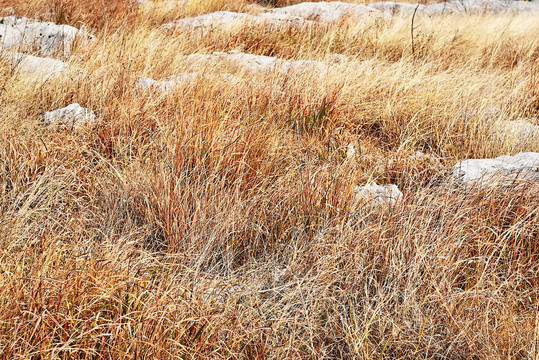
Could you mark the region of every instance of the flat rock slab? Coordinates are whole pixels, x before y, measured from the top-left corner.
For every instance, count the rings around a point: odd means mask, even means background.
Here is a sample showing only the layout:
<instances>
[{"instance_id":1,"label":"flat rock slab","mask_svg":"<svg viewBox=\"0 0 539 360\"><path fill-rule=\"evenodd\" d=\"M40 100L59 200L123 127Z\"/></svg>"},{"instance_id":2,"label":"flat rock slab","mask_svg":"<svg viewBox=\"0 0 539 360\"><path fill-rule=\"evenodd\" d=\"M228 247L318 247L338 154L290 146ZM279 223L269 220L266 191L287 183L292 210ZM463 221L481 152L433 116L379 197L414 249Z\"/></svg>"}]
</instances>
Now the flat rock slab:
<instances>
[{"instance_id":1,"label":"flat rock slab","mask_svg":"<svg viewBox=\"0 0 539 360\"><path fill-rule=\"evenodd\" d=\"M490 128L490 135L496 141L502 142L512 146L512 147L531 144L529 143L539 142L539 126L533 124L527 119L519 119L511 121L501 119L494 122Z\"/></svg>"},{"instance_id":2,"label":"flat rock slab","mask_svg":"<svg viewBox=\"0 0 539 360\"><path fill-rule=\"evenodd\" d=\"M248 14L226 11L220 11L216 12L210 13L194 17L190 17L181 19L165 24L160 27L164 30L168 30L176 28L201 28L215 26L223 26L241 23L249 20L254 17Z\"/></svg>"},{"instance_id":3,"label":"flat rock slab","mask_svg":"<svg viewBox=\"0 0 539 360\"><path fill-rule=\"evenodd\" d=\"M33 22L32 20L24 17L19 17L12 15L0 18L0 25L24 25Z\"/></svg>"},{"instance_id":4,"label":"flat rock slab","mask_svg":"<svg viewBox=\"0 0 539 360\"><path fill-rule=\"evenodd\" d=\"M268 25L274 27L286 26L299 27L312 24L312 22L297 16L287 14L269 13L261 13L257 15L227 11L220 11L193 17L184 18L160 26L163 30L180 29L196 29L216 27L251 25Z\"/></svg>"},{"instance_id":5,"label":"flat rock slab","mask_svg":"<svg viewBox=\"0 0 539 360\"><path fill-rule=\"evenodd\" d=\"M531 152L517 154L513 156L502 156L492 159L469 159L458 163L450 170L450 178L464 183L479 184L485 184L491 182L498 182L504 180L509 180L513 181L517 179L535 181L539 181L539 153Z\"/></svg>"},{"instance_id":6,"label":"flat rock slab","mask_svg":"<svg viewBox=\"0 0 539 360\"><path fill-rule=\"evenodd\" d=\"M169 77L167 80L156 80L146 77L141 77L136 80L134 86L136 89L143 90L150 89L150 88L158 90L162 92L168 92L180 87L193 83L201 79L208 79L215 82L222 81L230 81L239 80L231 74L212 74L198 73L192 72L194 73L185 73Z\"/></svg>"},{"instance_id":7,"label":"flat rock slab","mask_svg":"<svg viewBox=\"0 0 539 360\"><path fill-rule=\"evenodd\" d=\"M484 119L487 128L487 132L489 139L495 142L500 143L513 149L523 146L527 146L535 144L539 144L539 125L535 125L536 120L523 118L513 120L498 108L493 106L488 106L479 113L480 119Z\"/></svg>"},{"instance_id":8,"label":"flat rock slab","mask_svg":"<svg viewBox=\"0 0 539 360\"><path fill-rule=\"evenodd\" d=\"M200 84L214 86L225 86L227 90L237 88L246 90L253 87L264 91L269 91L275 94L283 92L279 85L265 81L257 81L257 79L243 76L238 76L228 73L214 73L202 72L200 73L185 73L169 77L165 80L155 80L151 78L145 77L138 78L134 84L134 89L140 91L156 91L167 94L177 89L181 89L190 86Z\"/></svg>"},{"instance_id":9,"label":"flat rock slab","mask_svg":"<svg viewBox=\"0 0 539 360\"><path fill-rule=\"evenodd\" d=\"M338 1L326 2L306 2L274 9L256 15L227 11L219 11L198 16L180 19L160 26L163 30L180 29L202 29L216 27L251 25L269 25L277 28L284 26L300 27L320 23L332 23L347 18L351 18L362 21L370 19L388 18L392 15L412 15L417 9L417 15L437 16L451 14L459 14L463 15L483 13L492 14L504 13L521 14L534 14L539 12L539 3L520 1L494 0L454 0L435 4L423 5L389 1L382 1L366 5L347 3Z\"/></svg>"},{"instance_id":10,"label":"flat rock slab","mask_svg":"<svg viewBox=\"0 0 539 360\"><path fill-rule=\"evenodd\" d=\"M44 125L50 126L51 125L77 128L81 126L95 123L96 119L95 113L89 109L81 107L79 103L74 103L63 108L48 112L44 112L39 119L39 122Z\"/></svg>"},{"instance_id":11,"label":"flat rock slab","mask_svg":"<svg viewBox=\"0 0 539 360\"><path fill-rule=\"evenodd\" d=\"M66 71L70 66L66 63L59 60L50 58L33 56L20 53L13 53L9 52L0 54L0 57L14 67L15 71L21 75L27 77L37 80L45 80L53 76L59 75Z\"/></svg>"},{"instance_id":12,"label":"flat rock slab","mask_svg":"<svg viewBox=\"0 0 539 360\"><path fill-rule=\"evenodd\" d=\"M453 7L461 9L461 13L470 14L484 13L489 14L509 13L514 14L534 14L539 12L539 3L535 2L523 1L515 0L517 1L499 0L462 0L464 1L455 0L449 2ZM440 6L444 4L436 4Z\"/></svg>"},{"instance_id":13,"label":"flat rock slab","mask_svg":"<svg viewBox=\"0 0 539 360\"><path fill-rule=\"evenodd\" d=\"M385 14L376 8L358 4L354 4L336 1L330 2L306 2L274 9L270 13L291 16L295 16L306 20L310 20L327 23L335 22L345 18L350 18L363 19L369 17L383 17Z\"/></svg>"},{"instance_id":14,"label":"flat rock slab","mask_svg":"<svg viewBox=\"0 0 539 360\"><path fill-rule=\"evenodd\" d=\"M134 84L135 89L144 90L151 88L155 88L163 92L168 92L179 86L187 84L195 79L197 75L196 73L187 73L175 76L167 80L163 80L161 81L146 77L141 77L136 80Z\"/></svg>"},{"instance_id":15,"label":"flat rock slab","mask_svg":"<svg viewBox=\"0 0 539 360\"><path fill-rule=\"evenodd\" d=\"M374 8L385 12L392 15L412 15L417 8L417 15L437 16L441 15L454 14L466 15L471 14L497 14L501 13L524 14L533 14L539 12L539 3L522 1L492 0L454 0L435 4L423 5L418 6L415 4L387 1L378 2L369 4L368 7Z\"/></svg>"},{"instance_id":16,"label":"flat rock slab","mask_svg":"<svg viewBox=\"0 0 539 360\"><path fill-rule=\"evenodd\" d=\"M357 199L364 199L382 205L393 205L403 197L402 193L396 185L379 185L375 183L371 183L363 186L356 186L353 191Z\"/></svg>"},{"instance_id":17,"label":"flat rock slab","mask_svg":"<svg viewBox=\"0 0 539 360\"><path fill-rule=\"evenodd\" d=\"M6 50L13 50L21 52L34 52L41 56L51 56L60 53L64 56L70 56L74 45L75 41L85 41L93 39L94 37L84 31L68 25L57 25L51 22L39 22L26 18L19 18L12 16L0 18L0 49Z\"/></svg>"},{"instance_id":18,"label":"flat rock slab","mask_svg":"<svg viewBox=\"0 0 539 360\"><path fill-rule=\"evenodd\" d=\"M276 72L280 73L297 72L301 72L307 69L315 70L318 74L329 70L329 66L319 61L311 60L287 60L279 58L267 56L249 54L236 51L230 51L228 52L216 52L212 54L194 54L187 56L187 63L192 66L195 65L203 69L206 69L221 64L235 67L237 70L258 73L271 73Z\"/></svg>"},{"instance_id":19,"label":"flat rock slab","mask_svg":"<svg viewBox=\"0 0 539 360\"><path fill-rule=\"evenodd\" d=\"M368 4L368 7L379 10L391 15L404 15L411 14L414 12L417 5L409 3L404 3L389 1L383 1L379 2ZM426 6L421 4L418 9L423 10Z\"/></svg>"}]
</instances>

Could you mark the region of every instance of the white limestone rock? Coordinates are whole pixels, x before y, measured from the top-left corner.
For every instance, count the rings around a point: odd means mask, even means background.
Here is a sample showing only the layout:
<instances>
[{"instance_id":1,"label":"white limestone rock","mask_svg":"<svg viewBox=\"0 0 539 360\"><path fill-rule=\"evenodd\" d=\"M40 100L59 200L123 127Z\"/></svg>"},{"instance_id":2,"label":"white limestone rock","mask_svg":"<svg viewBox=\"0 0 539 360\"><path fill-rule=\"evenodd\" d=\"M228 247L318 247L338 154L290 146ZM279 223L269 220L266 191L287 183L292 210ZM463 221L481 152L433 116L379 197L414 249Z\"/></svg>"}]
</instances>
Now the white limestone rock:
<instances>
[{"instance_id":1,"label":"white limestone rock","mask_svg":"<svg viewBox=\"0 0 539 360\"><path fill-rule=\"evenodd\" d=\"M172 91L177 88L185 86L198 80L207 79L211 80L213 82L217 82L222 81L226 82L239 81L237 77L231 74L225 74L200 73L190 72L169 77L167 80L156 80L146 77L142 77L137 79L134 84L134 88L142 91L152 89L166 93Z\"/></svg>"},{"instance_id":2,"label":"white limestone rock","mask_svg":"<svg viewBox=\"0 0 539 360\"><path fill-rule=\"evenodd\" d=\"M378 2L369 4L368 7L383 11L391 15L412 15L417 7L417 15L437 16L441 15L454 14L466 15L467 14L496 14L505 12L515 14L533 14L539 12L539 3L535 2L531 2L508 0L454 0L435 4L423 5L418 6L413 4L389 1Z\"/></svg>"},{"instance_id":3,"label":"white limestone rock","mask_svg":"<svg viewBox=\"0 0 539 360\"><path fill-rule=\"evenodd\" d=\"M396 185L378 185L374 182L364 186L356 186L353 191L357 199L363 199L368 200L381 205L393 205L403 197L402 193Z\"/></svg>"},{"instance_id":4,"label":"white limestone rock","mask_svg":"<svg viewBox=\"0 0 539 360\"><path fill-rule=\"evenodd\" d=\"M258 72L272 72L277 66L278 62L278 58L258 55L248 54L236 51L230 51L228 52L215 52L211 54L192 54L187 57L187 61L189 64L198 66L204 68L212 67L219 63L232 65L247 71Z\"/></svg>"},{"instance_id":5,"label":"white limestone rock","mask_svg":"<svg viewBox=\"0 0 539 360\"><path fill-rule=\"evenodd\" d=\"M343 18L350 17L356 18L375 17L380 17L384 15L382 12L372 7L358 4L354 4L336 1L328 2L323 1L321 2L306 2L274 9L270 12L277 14L299 17L308 20L312 20L327 23L335 22Z\"/></svg>"},{"instance_id":6,"label":"white limestone rock","mask_svg":"<svg viewBox=\"0 0 539 360\"><path fill-rule=\"evenodd\" d=\"M261 13L257 15L227 11L219 11L211 13L205 14L199 16L180 19L173 22L168 23L161 26L162 30L181 29L198 29L205 28L250 25L267 25L279 27L280 26L303 26L313 23L300 17L294 16L288 14L268 13Z\"/></svg>"},{"instance_id":7,"label":"white limestone rock","mask_svg":"<svg viewBox=\"0 0 539 360\"><path fill-rule=\"evenodd\" d=\"M525 14L534 14L539 12L539 3L533 2L514 0L464 0L462 5L461 5L466 13L485 13L496 14L500 13ZM451 2L456 5L461 2L455 0Z\"/></svg>"},{"instance_id":8,"label":"white limestone rock","mask_svg":"<svg viewBox=\"0 0 539 360\"><path fill-rule=\"evenodd\" d=\"M45 80L53 76L59 75L68 70L69 66L67 63L56 59L32 56L20 53L13 53L9 52L0 54L0 57L14 67L19 74L37 80Z\"/></svg>"},{"instance_id":9,"label":"white limestone rock","mask_svg":"<svg viewBox=\"0 0 539 360\"><path fill-rule=\"evenodd\" d=\"M527 119L522 119L524 118L511 121L502 119L500 119L494 122L490 128L490 135L496 141L512 145L512 147L520 146L524 146L535 142L539 142L539 126L533 124Z\"/></svg>"},{"instance_id":10,"label":"white limestone rock","mask_svg":"<svg viewBox=\"0 0 539 360\"><path fill-rule=\"evenodd\" d=\"M254 18L255 23L261 24L272 25L276 27L281 26L299 27L311 25L315 25L315 22L296 15L284 13L270 12L264 12L257 15L255 19Z\"/></svg>"},{"instance_id":11,"label":"white limestone rock","mask_svg":"<svg viewBox=\"0 0 539 360\"><path fill-rule=\"evenodd\" d=\"M479 184L484 184L495 181L508 180L512 181L517 179L526 180L539 181L539 153L530 152L520 153L513 156L502 156L492 159L469 159L458 163L450 170L450 178L464 183Z\"/></svg>"},{"instance_id":12,"label":"white limestone rock","mask_svg":"<svg viewBox=\"0 0 539 360\"><path fill-rule=\"evenodd\" d=\"M480 112L480 117L485 120L488 135L491 140L498 143L501 143L513 149L535 143L539 143L539 125L534 125L530 119L521 118L514 120L510 120L508 116L498 108L493 106L489 106Z\"/></svg>"},{"instance_id":13,"label":"white limestone rock","mask_svg":"<svg viewBox=\"0 0 539 360\"><path fill-rule=\"evenodd\" d=\"M382 11L390 15L412 14L414 11L417 5L408 3L404 3L389 1L382 1L380 2L372 3L367 6L369 7L378 10ZM426 5L420 5L418 9L423 9Z\"/></svg>"},{"instance_id":14,"label":"white limestone rock","mask_svg":"<svg viewBox=\"0 0 539 360\"><path fill-rule=\"evenodd\" d=\"M224 26L234 24L240 24L245 21L251 20L254 16L248 14L226 11L219 11L217 12L210 13L195 17L184 18L165 24L160 27L164 30L168 30L176 28L200 28L216 26Z\"/></svg>"},{"instance_id":15,"label":"white limestone rock","mask_svg":"<svg viewBox=\"0 0 539 360\"><path fill-rule=\"evenodd\" d=\"M301 72L307 69L315 70L319 74L326 71L330 68L325 64L321 62L313 60L299 60L295 61L282 59L274 57L260 55L256 55L239 52L234 50L227 52L216 52L212 54L192 54L187 57L188 64L197 66L203 69L206 69L221 64L234 67L238 70L256 73L271 73L276 72L280 73L295 72Z\"/></svg>"},{"instance_id":16,"label":"white limestone rock","mask_svg":"<svg viewBox=\"0 0 539 360\"><path fill-rule=\"evenodd\" d=\"M466 7L459 1L452 1L435 4L425 5L420 4L419 6L416 4L387 1L380 2L372 3L367 6L379 10L391 15L400 15L411 16L415 11L417 16L427 15L428 16L437 16L453 14L466 14L468 7Z\"/></svg>"},{"instance_id":17,"label":"white limestone rock","mask_svg":"<svg viewBox=\"0 0 539 360\"><path fill-rule=\"evenodd\" d=\"M159 90L163 92L168 92L179 86L184 85L193 80L197 77L197 73L188 73L179 75L173 77L168 80L160 81L145 77L138 78L135 82L134 87L140 90L145 90L150 88L154 88Z\"/></svg>"},{"instance_id":18,"label":"white limestone rock","mask_svg":"<svg viewBox=\"0 0 539 360\"><path fill-rule=\"evenodd\" d=\"M44 56L51 56L59 52L64 56L70 56L71 52L76 41L84 42L93 39L93 36L89 34L84 30L80 30L74 27L67 25L57 25L51 22L39 22L26 18L18 18L13 16L9 16L0 19L0 49L5 50L15 50L21 52L35 52L39 55Z\"/></svg>"},{"instance_id":19,"label":"white limestone rock","mask_svg":"<svg viewBox=\"0 0 539 360\"><path fill-rule=\"evenodd\" d=\"M214 73L203 72L199 73L189 73L181 74L169 77L165 80L156 80L146 77L142 77L136 80L134 84L134 89L138 91L157 91L166 94L180 88L184 88L191 85L196 85L204 81L212 86L224 86L229 90L235 88L240 88L244 90L255 88L265 91L269 91L275 94L282 94L282 89L278 84L258 81L255 79L243 76L238 76L228 73Z\"/></svg>"},{"instance_id":20,"label":"white limestone rock","mask_svg":"<svg viewBox=\"0 0 539 360\"><path fill-rule=\"evenodd\" d=\"M13 15L8 15L10 16L1 17L0 20L0 25L16 25L27 24L34 21L30 19L22 17L18 17Z\"/></svg>"},{"instance_id":21,"label":"white limestone rock","mask_svg":"<svg viewBox=\"0 0 539 360\"><path fill-rule=\"evenodd\" d=\"M84 125L90 125L95 123L96 119L95 113L89 109L81 107L78 103L74 103L66 107L42 114L39 120L40 123L44 125L53 125L77 128Z\"/></svg>"}]
</instances>

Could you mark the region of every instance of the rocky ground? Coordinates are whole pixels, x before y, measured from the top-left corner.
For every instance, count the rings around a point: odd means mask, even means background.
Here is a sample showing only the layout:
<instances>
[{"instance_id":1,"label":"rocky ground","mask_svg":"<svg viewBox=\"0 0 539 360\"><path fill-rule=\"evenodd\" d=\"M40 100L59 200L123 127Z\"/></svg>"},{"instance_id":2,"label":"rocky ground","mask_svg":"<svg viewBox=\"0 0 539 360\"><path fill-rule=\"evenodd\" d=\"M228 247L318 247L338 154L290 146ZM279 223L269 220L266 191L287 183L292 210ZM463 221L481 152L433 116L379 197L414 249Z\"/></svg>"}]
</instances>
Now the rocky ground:
<instances>
[{"instance_id":1,"label":"rocky ground","mask_svg":"<svg viewBox=\"0 0 539 360\"><path fill-rule=\"evenodd\" d=\"M247 358L533 359L539 357L539 2L475 0L415 3L212 0L81 2L70 0L0 1L0 352L2 358Z\"/></svg>"}]
</instances>

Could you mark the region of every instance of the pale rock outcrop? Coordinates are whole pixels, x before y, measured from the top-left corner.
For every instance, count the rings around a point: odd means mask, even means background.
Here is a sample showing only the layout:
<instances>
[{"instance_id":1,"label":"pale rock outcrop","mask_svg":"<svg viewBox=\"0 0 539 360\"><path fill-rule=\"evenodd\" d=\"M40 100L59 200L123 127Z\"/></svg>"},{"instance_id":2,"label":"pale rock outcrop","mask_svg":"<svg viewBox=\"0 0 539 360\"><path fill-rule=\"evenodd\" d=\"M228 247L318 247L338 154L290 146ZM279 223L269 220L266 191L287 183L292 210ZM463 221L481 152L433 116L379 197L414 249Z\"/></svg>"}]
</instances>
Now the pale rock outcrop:
<instances>
[{"instance_id":1,"label":"pale rock outcrop","mask_svg":"<svg viewBox=\"0 0 539 360\"><path fill-rule=\"evenodd\" d=\"M243 89L252 88L254 87L275 93L281 93L281 88L276 84L270 84L265 81L261 82L249 77L239 76L228 73L216 73L202 72L200 73L185 73L169 77L165 80L155 80L150 78L144 77L139 78L135 81L134 86L135 90L142 91L158 91L166 94L174 90L206 81L213 85L225 85L228 90L239 86Z\"/></svg>"},{"instance_id":2,"label":"pale rock outcrop","mask_svg":"<svg viewBox=\"0 0 539 360\"><path fill-rule=\"evenodd\" d=\"M412 14L414 11L417 5L409 3L404 3L389 1L383 1L379 2L368 4L368 7L382 11L390 15ZM425 8L425 5L419 5L418 11Z\"/></svg>"},{"instance_id":3,"label":"pale rock outcrop","mask_svg":"<svg viewBox=\"0 0 539 360\"><path fill-rule=\"evenodd\" d=\"M164 30L168 30L176 28L200 28L216 26L223 26L237 24L251 20L254 16L248 14L226 11L219 11L194 17L183 18L163 25L160 27Z\"/></svg>"},{"instance_id":4,"label":"pale rock outcrop","mask_svg":"<svg viewBox=\"0 0 539 360\"><path fill-rule=\"evenodd\" d=\"M162 25L162 29L167 30L178 28L193 29L250 24L263 24L275 26L289 25L294 26L301 26L318 23L330 23L338 21L344 18L351 18L363 20L370 19L387 18L391 15L412 15L417 10L417 15L435 16L451 14L459 14L463 15L480 13L495 14L506 12L516 14L534 14L539 12L539 2L534 2L503 0L454 0L435 4L423 5L390 1L383 1L365 5L349 3L338 1L304 2L263 12L256 15L226 11L220 11L199 16L181 19ZM141 4L152 3L145 0L141 0Z\"/></svg>"},{"instance_id":5,"label":"pale rock outcrop","mask_svg":"<svg viewBox=\"0 0 539 360\"><path fill-rule=\"evenodd\" d=\"M452 14L465 14L467 10L460 1L450 2L445 2L427 5L420 5L408 3L403 3L390 1L384 2L371 3L367 6L384 12L391 15L412 15L415 11L418 16L424 15L431 16L436 16Z\"/></svg>"},{"instance_id":6,"label":"pale rock outcrop","mask_svg":"<svg viewBox=\"0 0 539 360\"><path fill-rule=\"evenodd\" d=\"M45 80L49 77L59 75L68 70L69 66L67 63L56 59L32 56L20 53L13 53L9 52L0 54L1 58L12 66L13 66L16 72L23 76L32 78L38 80Z\"/></svg>"},{"instance_id":7,"label":"pale rock outcrop","mask_svg":"<svg viewBox=\"0 0 539 360\"><path fill-rule=\"evenodd\" d=\"M465 0L461 1L455 0L451 2L451 3L462 8L465 13L486 13L493 14L504 13L521 14L534 14L539 12L539 4L538 2L514 0Z\"/></svg>"},{"instance_id":8,"label":"pale rock outcrop","mask_svg":"<svg viewBox=\"0 0 539 360\"><path fill-rule=\"evenodd\" d=\"M385 15L377 9L363 5L358 4L354 4L337 1L327 2L324 1L320 2L305 2L297 4L274 9L270 13L299 17L307 20L311 20L328 23L337 21L343 18L349 17L363 19L367 17L381 17Z\"/></svg>"},{"instance_id":9,"label":"pale rock outcrop","mask_svg":"<svg viewBox=\"0 0 539 360\"><path fill-rule=\"evenodd\" d=\"M513 181L517 179L526 180L539 181L539 153L531 152L519 153L513 156L506 155L491 159L470 159L459 162L450 170L450 178L464 183L479 184L484 184L491 182L505 180Z\"/></svg>"},{"instance_id":10,"label":"pale rock outcrop","mask_svg":"<svg viewBox=\"0 0 539 360\"><path fill-rule=\"evenodd\" d=\"M15 15L11 15L0 18L0 25L22 25L27 24L33 22L32 20L27 18L14 16Z\"/></svg>"},{"instance_id":11,"label":"pale rock outcrop","mask_svg":"<svg viewBox=\"0 0 539 360\"><path fill-rule=\"evenodd\" d=\"M493 123L489 130L491 136L496 141L501 142L515 146L520 146L529 144L533 142L539 142L539 126L533 124L527 119L519 119L511 121L500 119Z\"/></svg>"},{"instance_id":12,"label":"pale rock outcrop","mask_svg":"<svg viewBox=\"0 0 539 360\"><path fill-rule=\"evenodd\" d=\"M0 49L6 50L15 50L21 52L35 52L39 55L44 56L51 56L59 52L64 56L69 56L73 48L75 41L85 41L92 40L93 36L89 34L84 30L80 30L74 27L67 25L58 25L51 22L39 22L26 18L18 18L14 16L9 16L0 19Z\"/></svg>"},{"instance_id":13,"label":"pale rock outcrop","mask_svg":"<svg viewBox=\"0 0 539 360\"><path fill-rule=\"evenodd\" d=\"M227 11L219 11L202 15L195 17L184 18L162 25L162 30L169 30L178 28L189 29L193 29L215 27L238 26L249 24L256 25L267 25L276 27L285 26L299 27L321 23L331 23L349 17L360 19L385 17L388 16L384 12L374 8L363 5L335 1L333 2L307 2L274 9L254 15L250 14Z\"/></svg>"},{"instance_id":14,"label":"pale rock outcrop","mask_svg":"<svg viewBox=\"0 0 539 360\"><path fill-rule=\"evenodd\" d=\"M396 185L379 185L374 182L363 186L356 186L353 191L357 199L362 199L370 201L382 205L393 205L403 197L402 193Z\"/></svg>"},{"instance_id":15,"label":"pale rock outcrop","mask_svg":"<svg viewBox=\"0 0 539 360\"><path fill-rule=\"evenodd\" d=\"M274 57L259 55L248 54L234 50L226 52L215 52L212 54L192 54L187 57L187 63L192 66L195 65L203 69L209 68L219 64L231 66L239 70L257 73L269 73L276 72L280 73L295 72L301 72L307 69L313 69L319 74L326 71L330 68L325 64L321 62L313 60L287 60Z\"/></svg>"},{"instance_id":16,"label":"pale rock outcrop","mask_svg":"<svg viewBox=\"0 0 539 360\"><path fill-rule=\"evenodd\" d=\"M138 78L135 82L134 87L139 90L156 89L162 92L169 92L179 87L186 86L191 83L194 83L198 80L206 79L215 82L227 82L240 81L237 77L231 74L224 73L220 74L206 73L193 73L186 73L168 77L167 80L155 80L151 78L144 77Z\"/></svg>"},{"instance_id":17,"label":"pale rock outcrop","mask_svg":"<svg viewBox=\"0 0 539 360\"><path fill-rule=\"evenodd\" d=\"M77 128L81 126L94 124L96 120L96 116L94 112L89 109L81 107L79 103L74 103L66 107L42 114L39 120L40 123L44 125L53 125L60 126Z\"/></svg>"},{"instance_id":18,"label":"pale rock outcrop","mask_svg":"<svg viewBox=\"0 0 539 360\"><path fill-rule=\"evenodd\" d=\"M539 142L539 126L534 124L528 119L522 118L510 121L508 116L498 108L493 106L489 106L482 110L480 116L486 121L487 131L490 139L499 143L503 143L512 147L525 146L535 142Z\"/></svg>"},{"instance_id":19,"label":"pale rock outcrop","mask_svg":"<svg viewBox=\"0 0 539 360\"><path fill-rule=\"evenodd\" d=\"M521 1L505 0L454 0L435 4L423 5L419 5L407 3L388 1L377 2L369 4L368 7L383 11L392 15L412 15L417 8L417 15L436 16L450 14L459 14L463 15L470 14L496 14L505 12L515 14L533 14L539 12L539 3Z\"/></svg>"},{"instance_id":20,"label":"pale rock outcrop","mask_svg":"<svg viewBox=\"0 0 539 360\"><path fill-rule=\"evenodd\" d=\"M287 14L269 13L261 13L257 15L227 11L219 11L194 17L183 18L160 26L163 30L180 29L198 29L202 28L235 26L250 25L266 25L279 27L280 26L294 26L299 27L311 24L313 23L300 17Z\"/></svg>"},{"instance_id":21,"label":"pale rock outcrop","mask_svg":"<svg viewBox=\"0 0 539 360\"><path fill-rule=\"evenodd\" d=\"M264 12L256 15L255 23L262 24L278 26L282 26L284 25L294 27L299 27L316 24L314 22L309 20L302 17L291 14L274 12Z\"/></svg>"},{"instance_id":22,"label":"pale rock outcrop","mask_svg":"<svg viewBox=\"0 0 539 360\"><path fill-rule=\"evenodd\" d=\"M167 80L160 81L145 77L138 78L135 82L134 87L140 90L145 90L150 88L154 88L159 90L163 92L168 92L179 86L184 85L192 81L197 77L197 73L188 73L177 75L172 77Z\"/></svg>"}]
</instances>

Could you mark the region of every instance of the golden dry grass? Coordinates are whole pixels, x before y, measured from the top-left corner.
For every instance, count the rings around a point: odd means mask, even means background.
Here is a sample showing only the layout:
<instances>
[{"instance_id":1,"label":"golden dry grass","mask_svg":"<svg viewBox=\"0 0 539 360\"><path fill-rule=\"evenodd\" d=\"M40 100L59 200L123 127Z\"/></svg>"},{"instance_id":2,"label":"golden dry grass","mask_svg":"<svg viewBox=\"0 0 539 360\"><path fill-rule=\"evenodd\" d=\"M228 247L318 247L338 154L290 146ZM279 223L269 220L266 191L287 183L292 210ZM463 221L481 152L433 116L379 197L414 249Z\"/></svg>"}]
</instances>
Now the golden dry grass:
<instances>
[{"instance_id":1,"label":"golden dry grass","mask_svg":"<svg viewBox=\"0 0 539 360\"><path fill-rule=\"evenodd\" d=\"M536 359L539 355L539 188L533 184L518 188L453 188L443 182L446 172L457 160L536 150L539 144L498 143L488 139L484 109L496 105L512 117L525 116L537 122L539 107L538 48L539 22L537 17L483 16L420 19L416 33L416 54L411 55L408 18L364 24L348 21L316 28L268 30L259 25L205 32L162 32L157 26L174 18L222 9L240 10L247 2L199 1L170 12L138 10L126 2L37 1L1 3L14 6L18 14L37 17L43 12L62 9L58 22L88 26L98 39L92 47L79 47L69 62L80 70L79 76L58 78L35 87L12 75L9 66L3 63L0 90L0 357L7 359L131 359L135 358L252 359ZM335 53L347 55L329 74L251 74L239 71L236 84L202 78L169 94L134 91L133 84L140 75L160 79L186 71L183 54L232 50L292 59L314 59L331 62ZM50 130L37 125L38 114L75 102L95 110L100 123L77 131ZM385 209L354 201L352 188L369 180L400 185L405 198L395 206ZM346 159L347 145L355 146L356 156Z\"/></svg>"}]
</instances>

